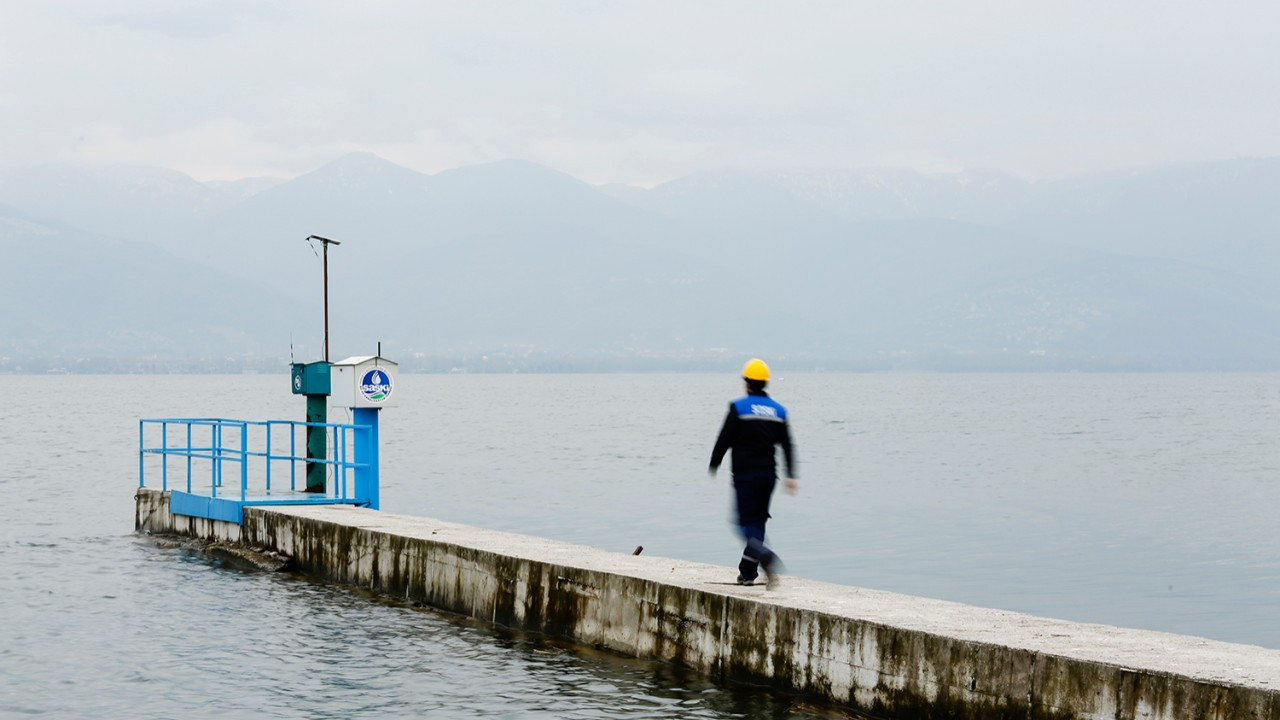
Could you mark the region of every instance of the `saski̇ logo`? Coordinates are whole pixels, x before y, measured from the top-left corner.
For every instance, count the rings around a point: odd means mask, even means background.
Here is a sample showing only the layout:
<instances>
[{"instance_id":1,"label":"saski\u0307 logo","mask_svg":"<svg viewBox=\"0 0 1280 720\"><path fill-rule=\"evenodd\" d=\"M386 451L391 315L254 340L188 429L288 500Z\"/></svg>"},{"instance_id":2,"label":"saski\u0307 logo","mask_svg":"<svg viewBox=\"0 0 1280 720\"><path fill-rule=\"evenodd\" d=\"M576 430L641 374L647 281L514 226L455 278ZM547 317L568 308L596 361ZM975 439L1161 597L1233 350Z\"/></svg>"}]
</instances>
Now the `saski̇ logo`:
<instances>
[{"instance_id":1,"label":"saski\u0307 logo","mask_svg":"<svg viewBox=\"0 0 1280 720\"><path fill-rule=\"evenodd\" d=\"M367 400L373 402L380 402L386 399L392 392L391 378L385 371L375 368L368 371L362 376L359 387L361 395Z\"/></svg>"}]
</instances>

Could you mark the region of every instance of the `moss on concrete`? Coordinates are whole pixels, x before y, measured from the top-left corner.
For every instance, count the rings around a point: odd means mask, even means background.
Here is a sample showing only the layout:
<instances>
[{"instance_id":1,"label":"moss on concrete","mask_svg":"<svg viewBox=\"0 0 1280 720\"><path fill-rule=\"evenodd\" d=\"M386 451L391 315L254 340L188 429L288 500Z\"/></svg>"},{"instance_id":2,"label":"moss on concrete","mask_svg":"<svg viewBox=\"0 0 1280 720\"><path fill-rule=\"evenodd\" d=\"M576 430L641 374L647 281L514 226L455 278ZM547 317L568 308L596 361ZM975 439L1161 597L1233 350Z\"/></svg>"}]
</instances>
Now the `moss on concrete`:
<instances>
[{"instance_id":1,"label":"moss on concrete","mask_svg":"<svg viewBox=\"0 0 1280 720\"><path fill-rule=\"evenodd\" d=\"M415 525L406 532L387 531L375 522L366 528L356 521L387 516L360 514L353 509L292 511L247 508L242 526L172 516L163 495L143 490L138 493L135 523L139 530L170 532L222 541L240 539L249 546L287 556L299 572L522 630L535 631L639 657L667 660L728 680L740 680L823 697L861 713L887 718L949 718L957 720L1065 720L1075 718L1118 720L1231 719L1280 720L1280 676L1272 688L1248 687L1061 656L994 642L982 642L864 619L803 603L790 604L762 591L659 579L650 574L575 565L563 546L556 546L554 563L522 548L519 553L444 539Z\"/></svg>"}]
</instances>

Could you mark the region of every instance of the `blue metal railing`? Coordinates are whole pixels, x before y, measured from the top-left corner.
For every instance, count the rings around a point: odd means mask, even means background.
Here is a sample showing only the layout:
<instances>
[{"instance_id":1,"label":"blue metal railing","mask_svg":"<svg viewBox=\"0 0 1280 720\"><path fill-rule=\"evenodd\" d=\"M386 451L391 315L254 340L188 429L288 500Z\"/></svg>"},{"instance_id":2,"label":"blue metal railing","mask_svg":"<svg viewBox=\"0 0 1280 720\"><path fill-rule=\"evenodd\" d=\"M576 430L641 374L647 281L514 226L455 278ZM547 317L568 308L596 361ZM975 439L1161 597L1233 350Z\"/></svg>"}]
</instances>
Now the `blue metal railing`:
<instances>
[{"instance_id":1,"label":"blue metal railing","mask_svg":"<svg viewBox=\"0 0 1280 720\"><path fill-rule=\"evenodd\" d=\"M146 487L148 458L158 456L162 492L185 487L185 492L243 501L298 492L298 465L317 464L328 466L332 481L323 496L339 501L356 500L349 491L353 488L352 475L370 466L356 457L357 435L371 432L368 425L299 422L282 420L252 421L218 418L165 418L139 420L139 487ZM313 426L325 428L328 446L325 460L298 456L299 445L306 447L305 437L299 442L298 434ZM170 457L185 458L185 472L177 487L170 488ZM224 487L224 470L228 462L238 469L238 493L228 494ZM288 487L273 486L273 471L282 463L288 463ZM207 483L197 477L195 462L208 463ZM280 446L281 434L288 434L288 454L272 450ZM147 446L148 428L152 429L152 444L158 429L160 445Z\"/></svg>"}]
</instances>

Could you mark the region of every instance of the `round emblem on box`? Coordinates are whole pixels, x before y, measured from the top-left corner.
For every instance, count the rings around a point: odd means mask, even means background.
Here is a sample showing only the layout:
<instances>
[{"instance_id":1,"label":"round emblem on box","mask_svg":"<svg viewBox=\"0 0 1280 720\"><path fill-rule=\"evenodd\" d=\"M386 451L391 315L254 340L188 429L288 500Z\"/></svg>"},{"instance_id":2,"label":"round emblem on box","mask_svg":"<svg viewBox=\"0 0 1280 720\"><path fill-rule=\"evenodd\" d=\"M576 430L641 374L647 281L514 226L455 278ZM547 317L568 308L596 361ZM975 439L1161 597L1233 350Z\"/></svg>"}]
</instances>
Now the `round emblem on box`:
<instances>
[{"instance_id":1,"label":"round emblem on box","mask_svg":"<svg viewBox=\"0 0 1280 720\"><path fill-rule=\"evenodd\" d=\"M391 376L381 369L374 368L364 373L360 381L359 390L362 397L366 400L372 402L381 402L387 399L392 391L392 385Z\"/></svg>"}]
</instances>

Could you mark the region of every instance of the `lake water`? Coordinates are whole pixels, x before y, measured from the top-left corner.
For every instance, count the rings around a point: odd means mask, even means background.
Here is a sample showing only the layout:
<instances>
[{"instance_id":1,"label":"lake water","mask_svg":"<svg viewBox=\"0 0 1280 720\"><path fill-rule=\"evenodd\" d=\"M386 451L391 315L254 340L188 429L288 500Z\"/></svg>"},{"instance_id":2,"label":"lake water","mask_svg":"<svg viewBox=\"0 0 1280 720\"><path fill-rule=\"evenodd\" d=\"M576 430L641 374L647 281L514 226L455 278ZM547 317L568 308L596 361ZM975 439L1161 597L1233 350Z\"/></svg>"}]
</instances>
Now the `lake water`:
<instances>
[{"instance_id":1,"label":"lake water","mask_svg":"<svg viewBox=\"0 0 1280 720\"><path fill-rule=\"evenodd\" d=\"M302 418L303 404L281 376L0 376L0 716L99 717L345 717L717 718L830 717L834 711L754 688L719 685L664 664L623 659L277 574L241 571L132 534L138 418L201 415L251 419ZM789 407L800 461L801 493L776 496L769 537L793 575L1088 622L1147 628L1280 648L1280 525L1274 519L1280 503L1280 375L805 375L779 376L771 389ZM740 548L731 528L727 467L714 479L705 472L711 445L738 380L720 375L402 376L399 407L382 413L383 508L607 548L722 564L731 580Z\"/></svg>"}]
</instances>

